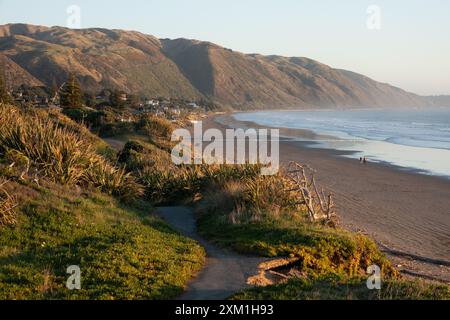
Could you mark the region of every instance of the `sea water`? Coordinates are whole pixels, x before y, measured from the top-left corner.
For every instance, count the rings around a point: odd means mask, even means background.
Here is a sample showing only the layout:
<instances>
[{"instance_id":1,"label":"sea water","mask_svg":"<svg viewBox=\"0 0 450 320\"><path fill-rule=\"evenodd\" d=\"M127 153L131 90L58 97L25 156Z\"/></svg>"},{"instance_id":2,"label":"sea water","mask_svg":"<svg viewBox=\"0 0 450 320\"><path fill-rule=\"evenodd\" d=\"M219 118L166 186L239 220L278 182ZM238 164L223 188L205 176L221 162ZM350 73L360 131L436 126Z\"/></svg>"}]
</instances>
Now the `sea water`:
<instances>
[{"instance_id":1,"label":"sea water","mask_svg":"<svg viewBox=\"0 0 450 320\"><path fill-rule=\"evenodd\" d=\"M450 109L422 109L418 110L369 110L347 111L280 111L245 113L238 113L234 115L235 119L241 121L251 121L263 126L294 129L304 129L312 131L320 136L309 146L346 151L351 151L351 155L346 156L355 158L366 157L373 162L386 162L400 167L413 169L425 174L442 176L450 178ZM295 139L308 140L297 136Z\"/></svg>"}]
</instances>

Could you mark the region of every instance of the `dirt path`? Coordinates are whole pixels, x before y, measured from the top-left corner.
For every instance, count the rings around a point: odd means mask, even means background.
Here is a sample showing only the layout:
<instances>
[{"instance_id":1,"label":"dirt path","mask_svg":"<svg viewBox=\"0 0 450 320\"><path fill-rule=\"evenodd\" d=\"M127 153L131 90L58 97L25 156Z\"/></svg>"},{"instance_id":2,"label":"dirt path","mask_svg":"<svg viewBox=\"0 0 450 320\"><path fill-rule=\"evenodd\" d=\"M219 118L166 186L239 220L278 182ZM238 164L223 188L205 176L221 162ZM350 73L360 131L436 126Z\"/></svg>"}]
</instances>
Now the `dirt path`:
<instances>
[{"instance_id":1,"label":"dirt path","mask_svg":"<svg viewBox=\"0 0 450 320\"><path fill-rule=\"evenodd\" d=\"M196 222L192 209L185 207L166 207L157 209L156 214L165 220L171 226L185 235L199 242L205 249L207 253L207 258L205 267L193 281L189 284L185 293L178 298L181 300L222 300L227 298L237 292L250 287L247 283L248 278L258 274L258 266L267 259L256 257L251 257L239 255L225 249L219 248L200 237L196 230Z\"/></svg>"}]
</instances>

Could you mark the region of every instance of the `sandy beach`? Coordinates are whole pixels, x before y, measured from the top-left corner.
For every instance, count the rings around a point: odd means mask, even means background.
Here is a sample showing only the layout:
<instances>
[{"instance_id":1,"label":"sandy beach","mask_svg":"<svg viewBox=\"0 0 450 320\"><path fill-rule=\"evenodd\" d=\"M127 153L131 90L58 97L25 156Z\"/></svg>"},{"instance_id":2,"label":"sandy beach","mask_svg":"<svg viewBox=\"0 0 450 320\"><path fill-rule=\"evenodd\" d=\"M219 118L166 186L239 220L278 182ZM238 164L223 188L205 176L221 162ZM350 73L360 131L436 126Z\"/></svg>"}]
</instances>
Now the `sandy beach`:
<instances>
[{"instance_id":1,"label":"sandy beach","mask_svg":"<svg viewBox=\"0 0 450 320\"><path fill-rule=\"evenodd\" d=\"M364 233L375 239L401 272L406 275L450 283L450 179L422 175L409 170L400 169L388 164L370 163L363 165L356 159L340 157L339 152L308 147L306 143L283 138L279 146L282 164L295 161L306 164L317 170L317 179L322 186L334 193L339 219L342 226L350 230ZM228 127L257 127L250 123L238 122L230 117L221 115L219 124L218 117L212 117L203 123L205 129L213 127L224 130ZM297 132L282 130L281 135L312 134L307 132Z\"/></svg>"}]
</instances>

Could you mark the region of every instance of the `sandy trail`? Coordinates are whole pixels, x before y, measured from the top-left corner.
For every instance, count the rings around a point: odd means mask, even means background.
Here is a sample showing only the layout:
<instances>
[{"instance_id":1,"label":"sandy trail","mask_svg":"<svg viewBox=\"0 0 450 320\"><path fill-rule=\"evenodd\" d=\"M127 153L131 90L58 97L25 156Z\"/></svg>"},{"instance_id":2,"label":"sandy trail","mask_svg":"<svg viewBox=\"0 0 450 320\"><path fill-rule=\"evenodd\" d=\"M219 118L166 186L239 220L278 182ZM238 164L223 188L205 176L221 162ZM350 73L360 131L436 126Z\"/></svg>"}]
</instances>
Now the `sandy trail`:
<instances>
[{"instance_id":1,"label":"sandy trail","mask_svg":"<svg viewBox=\"0 0 450 320\"><path fill-rule=\"evenodd\" d=\"M258 274L258 266L268 259L256 257L250 257L236 254L226 249L219 248L200 237L196 230L196 220L192 209L185 207L164 207L157 209L156 213L175 229L187 236L199 242L205 248L207 255L206 264L204 268L198 275L189 285L185 293L178 298L181 300L222 300L227 298L237 292L250 287L247 283L248 278Z\"/></svg>"}]
</instances>

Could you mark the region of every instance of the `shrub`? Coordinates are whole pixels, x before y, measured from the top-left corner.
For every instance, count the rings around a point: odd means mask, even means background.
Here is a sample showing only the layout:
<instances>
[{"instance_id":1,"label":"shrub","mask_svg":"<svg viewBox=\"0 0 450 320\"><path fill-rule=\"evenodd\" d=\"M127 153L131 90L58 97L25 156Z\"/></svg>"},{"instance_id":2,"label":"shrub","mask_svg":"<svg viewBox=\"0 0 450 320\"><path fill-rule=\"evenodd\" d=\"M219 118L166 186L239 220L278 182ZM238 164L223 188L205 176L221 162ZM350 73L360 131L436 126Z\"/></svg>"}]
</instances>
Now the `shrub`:
<instances>
[{"instance_id":1,"label":"shrub","mask_svg":"<svg viewBox=\"0 0 450 320\"><path fill-rule=\"evenodd\" d=\"M102 126L100 129L99 135L104 138L124 135L134 131L135 127L134 123L126 122L118 122L116 123L108 123Z\"/></svg>"},{"instance_id":2,"label":"shrub","mask_svg":"<svg viewBox=\"0 0 450 320\"><path fill-rule=\"evenodd\" d=\"M104 116L104 113L99 111L95 111L88 109L83 109L81 108L77 109L71 108L67 108L63 110L63 114L68 117L72 120L80 124L97 128L102 125L102 120Z\"/></svg>"},{"instance_id":3,"label":"shrub","mask_svg":"<svg viewBox=\"0 0 450 320\"><path fill-rule=\"evenodd\" d=\"M137 129L141 131L145 134L150 137L155 137L164 138L170 140L172 133L174 129L172 123L165 119L151 115L143 115L140 119L137 125Z\"/></svg>"},{"instance_id":4,"label":"shrub","mask_svg":"<svg viewBox=\"0 0 450 320\"><path fill-rule=\"evenodd\" d=\"M271 176L259 176L259 171L255 171L256 166L245 166L232 169L225 167L221 170L208 172L208 181L214 183L213 192L206 193L202 206L204 210L212 212L219 208L222 212L226 212L225 208L229 211L229 220L234 224L238 224L258 221L268 217L277 218L283 213L304 215L304 207L300 204L298 191L294 191L292 183L281 175ZM227 203L224 207L216 207L215 203ZM208 167L203 170L210 170ZM220 194L219 198L216 194Z\"/></svg>"}]
</instances>

